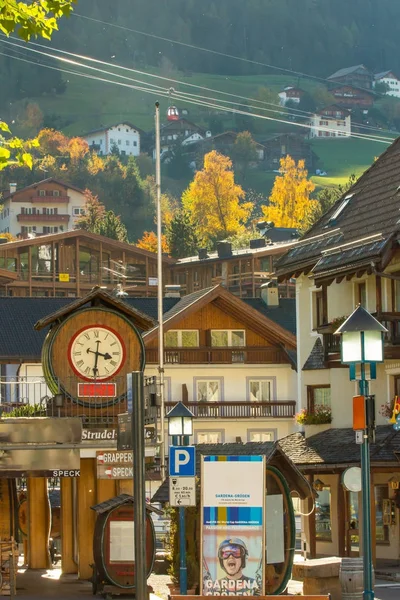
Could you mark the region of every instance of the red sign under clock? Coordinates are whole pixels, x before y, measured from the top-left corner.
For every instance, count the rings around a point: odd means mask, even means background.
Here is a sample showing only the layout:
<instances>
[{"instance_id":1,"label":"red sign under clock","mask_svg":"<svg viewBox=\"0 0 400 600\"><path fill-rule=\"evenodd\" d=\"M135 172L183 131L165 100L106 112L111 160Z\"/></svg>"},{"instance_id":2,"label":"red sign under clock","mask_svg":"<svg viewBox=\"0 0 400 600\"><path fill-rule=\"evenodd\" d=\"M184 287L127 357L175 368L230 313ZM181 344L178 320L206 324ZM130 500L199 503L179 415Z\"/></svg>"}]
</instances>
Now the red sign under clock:
<instances>
[{"instance_id":1,"label":"red sign under clock","mask_svg":"<svg viewBox=\"0 0 400 600\"><path fill-rule=\"evenodd\" d=\"M95 382L91 383L78 383L78 397L103 397L112 398L116 396L116 383L110 383Z\"/></svg>"}]
</instances>

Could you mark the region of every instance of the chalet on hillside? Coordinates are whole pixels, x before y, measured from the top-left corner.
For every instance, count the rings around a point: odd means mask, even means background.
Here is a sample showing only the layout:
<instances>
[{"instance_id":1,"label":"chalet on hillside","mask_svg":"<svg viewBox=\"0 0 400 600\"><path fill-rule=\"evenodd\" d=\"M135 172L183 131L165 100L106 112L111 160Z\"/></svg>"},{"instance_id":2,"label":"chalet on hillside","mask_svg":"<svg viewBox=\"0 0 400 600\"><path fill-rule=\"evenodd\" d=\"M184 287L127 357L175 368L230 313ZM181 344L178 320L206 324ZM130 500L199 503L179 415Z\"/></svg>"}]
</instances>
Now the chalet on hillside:
<instances>
[{"instance_id":1,"label":"chalet on hillside","mask_svg":"<svg viewBox=\"0 0 400 600\"><path fill-rule=\"evenodd\" d=\"M52 178L48 178L19 189L16 183L10 183L8 191L2 193L2 209L0 213L0 233L9 233L17 237L26 238L30 235L35 236L57 233L70 230L74 228L79 217L84 214L86 198L83 190L71 184Z\"/></svg>"},{"instance_id":2,"label":"chalet on hillside","mask_svg":"<svg viewBox=\"0 0 400 600\"><path fill-rule=\"evenodd\" d=\"M372 90L370 91L362 89L349 85L343 85L332 88L330 92L335 98L335 103L349 110L359 108L365 111L372 107L377 96Z\"/></svg>"},{"instance_id":3,"label":"chalet on hillside","mask_svg":"<svg viewBox=\"0 0 400 600\"><path fill-rule=\"evenodd\" d=\"M87 141L90 149L95 151L100 155L109 155L115 146L119 151L122 156L138 156L141 151L141 138L144 132L135 125L129 122L122 122L113 125L102 127L81 135L81 137Z\"/></svg>"},{"instance_id":4,"label":"chalet on hillside","mask_svg":"<svg viewBox=\"0 0 400 600\"><path fill-rule=\"evenodd\" d=\"M282 134L276 134L262 140L262 145L264 148L264 156L265 166L267 170L274 170L279 169L280 161L282 157L289 155L297 162L300 160L305 160L305 165L308 170L314 170L318 159L304 135L292 133L286 133Z\"/></svg>"},{"instance_id":5,"label":"chalet on hillside","mask_svg":"<svg viewBox=\"0 0 400 600\"><path fill-rule=\"evenodd\" d=\"M160 139L161 153L162 158L165 158L170 151L178 144L181 144L183 147L192 145L206 138L211 136L211 132L184 118L180 118L179 120L167 122L161 125ZM154 136L152 136L153 158L155 158Z\"/></svg>"},{"instance_id":6,"label":"chalet on hillside","mask_svg":"<svg viewBox=\"0 0 400 600\"><path fill-rule=\"evenodd\" d=\"M310 138L322 138L349 137L351 133L351 121L350 112L338 105L334 104L324 108L312 115L309 121L310 128L309 135Z\"/></svg>"},{"instance_id":7,"label":"chalet on hillside","mask_svg":"<svg viewBox=\"0 0 400 600\"><path fill-rule=\"evenodd\" d=\"M372 89L374 77L372 72L363 65L358 65L340 69L328 77L327 79L332 82L337 82L344 85L348 85L368 89Z\"/></svg>"},{"instance_id":8,"label":"chalet on hillside","mask_svg":"<svg viewBox=\"0 0 400 600\"><path fill-rule=\"evenodd\" d=\"M390 70L386 71L375 74L374 79L374 88L377 83L382 83L386 84L387 88L385 95L396 97L400 97L400 80L394 72Z\"/></svg>"},{"instance_id":9,"label":"chalet on hillside","mask_svg":"<svg viewBox=\"0 0 400 600\"><path fill-rule=\"evenodd\" d=\"M239 132L231 131L226 131L214 136L206 137L200 141L194 148L197 153L199 151L205 154L213 150L215 150L223 154L230 156L231 154L232 148L236 141ZM257 159L260 161L264 160L264 154L265 150L263 144L255 141L256 147Z\"/></svg>"},{"instance_id":10,"label":"chalet on hillside","mask_svg":"<svg viewBox=\"0 0 400 600\"><path fill-rule=\"evenodd\" d=\"M291 101L298 104L305 93L305 91L300 88L288 86L289 87L285 87L283 91L279 92L278 97L279 95L279 101L282 106L285 106L288 101Z\"/></svg>"}]
</instances>

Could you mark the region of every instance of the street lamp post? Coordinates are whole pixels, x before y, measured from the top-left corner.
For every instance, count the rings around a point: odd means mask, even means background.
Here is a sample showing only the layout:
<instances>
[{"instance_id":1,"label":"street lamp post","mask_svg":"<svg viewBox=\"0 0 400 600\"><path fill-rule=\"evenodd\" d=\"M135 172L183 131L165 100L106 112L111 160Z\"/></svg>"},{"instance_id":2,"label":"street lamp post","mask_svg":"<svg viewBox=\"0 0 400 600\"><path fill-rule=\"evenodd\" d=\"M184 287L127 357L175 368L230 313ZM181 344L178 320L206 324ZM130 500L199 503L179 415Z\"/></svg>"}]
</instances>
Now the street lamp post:
<instances>
[{"instance_id":1,"label":"street lamp post","mask_svg":"<svg viewBox=\"0 0 400 600\"><path fill-rule=\"evenodd\" d=\"M178 402L169 412L166 416L168 423L168 432L172 439L172 446L189 446L189 438L193 433L193 421L194 415L182 402ZM180 595L187 595L187 575L186 552L185 514L185 510L184 506L179 506L179 542L180 564Z\"/></svg>"},{"instance_id":2,"label":"street lamp post","mask_svg":"<svg viewBox=\"0 0 400 600\"><path fill-rule=\"evenodd\" d=\"M369 365L370 372L369 379L376 379L376 363L384 361L383 334L388 330L367 311L360 304L337 330L335 334L341 335L341 363L350 365L350 380L358 379L359 385L359 393L362 400L362 414L363 432L361 446L362 503L363 519L362 531L363 541L363 567L364 581L363 600L374 600L372 556L370 471L370 442L373 438L375 425L375 413L374 398L369 395L369 384L366 374L366 365ZM356 369L359 364L359 373L357 378Z\"/></svg>"}]
</instances>

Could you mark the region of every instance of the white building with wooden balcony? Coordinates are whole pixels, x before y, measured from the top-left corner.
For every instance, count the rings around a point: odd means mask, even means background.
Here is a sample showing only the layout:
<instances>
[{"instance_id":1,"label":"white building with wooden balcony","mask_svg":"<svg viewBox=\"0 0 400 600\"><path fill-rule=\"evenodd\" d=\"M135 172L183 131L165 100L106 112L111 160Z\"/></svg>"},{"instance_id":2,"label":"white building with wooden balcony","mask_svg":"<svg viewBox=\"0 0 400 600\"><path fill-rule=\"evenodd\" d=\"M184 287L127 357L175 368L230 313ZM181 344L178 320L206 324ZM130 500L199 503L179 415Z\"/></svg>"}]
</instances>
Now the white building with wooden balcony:
<instances>
[{"instance_id":1,"label":"white building with wooden balcony","mask_svg":"<svg viewBox=\"0 0 400 600\"><path fill-rule=\"evenodd\" d=\"M294 299L278 299L276 287L264 290L264 297L244 301L237 298L220 286L182 297L165 297L164 302L165 351L165 413L180 399L195 413L194 442L274 441L293 432L296 406L296 341L294 331ZM51 395L44 382L41 361L41 349L45 331L33 331L33 325L45 315L62 309L74 300L66 298L6 298L0 298L0 323L12 317L15 324L12 344L6 326L0 328L0 359L2 374L0 382L1 404L3 409L26 403L40 406L56 416L57 410L49 400ZM158 327L147 327L142 334L146 350L146 365L145 376L158 376ZM154 323L157 313L157 298L126 298L122 305L146 315L149 322ZM116 427L116 420L122 406L111 404L101 415L101 422L108 427ZM82 407L81 412L87 427L96 427L96 416Z\"/></svg>"},{"instance_id":2,"label":"white building with wooden balcony","mask_svg":"<svg viewBox=\"0 0 400 600\"><path fill-rule=\"evenodd\" d=\"M353 426L352 397L358 394L358 382L350 380L348 367L340 363L340 340L333 333L359 303L376 317L389 330L385 335L384 362L377 365L377 378L370 382L370 391L375 397L377 433L376 442L371 444L371 477L373 490L371 518L374 553L378 559L397 559L400 530L400 467L398 459L400 439L390 423L395 397L400 395L400 234L399 201L400 138L398 138L321 218L291 250L277 262L277 274L280 280L296 277L296 295L299 405L312 417L316 417L319 405L332 409L332 422L303 426L305 438L296 434L288 439L284 447L293 449L292 458L310 478L311 484L316 478L322 482L319 504L314 514L307 519L308 538L311 558L319 554L342 556L357 555L360 551L360 520L361 494L343 488L342 477L346 469L360 464L360 448L355 442Z\"/></svg>"},{"instance_id":3,"label":"white building with wooden balcony","mask_svg":"<svg viewBox=\"0 0 400 600\"><path fill-rule=\"evenodd\" d=\"M84 213L85 199L84 191L77 187L52 178L48 178L42 181L20 189L14 183L10 183L9 190L2 195L2 210L0 214L0 233L10 233L11 235L25 238L29 236L42 235L63 232L74 229L77 219Z\"/></svg>"}]
</instances>

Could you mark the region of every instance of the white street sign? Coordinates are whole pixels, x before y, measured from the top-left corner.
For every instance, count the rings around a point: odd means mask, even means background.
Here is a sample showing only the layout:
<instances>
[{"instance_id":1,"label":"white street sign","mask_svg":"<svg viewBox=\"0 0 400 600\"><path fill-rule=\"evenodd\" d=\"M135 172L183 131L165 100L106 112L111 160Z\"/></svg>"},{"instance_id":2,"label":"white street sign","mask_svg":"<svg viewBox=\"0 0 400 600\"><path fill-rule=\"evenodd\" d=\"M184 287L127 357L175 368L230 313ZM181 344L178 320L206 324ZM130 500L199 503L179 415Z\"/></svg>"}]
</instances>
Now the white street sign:
<instances>
[{"instance_id":1,"label":"white street sign","mask_svg":"<svg viewBox=\"0 0 400 600\"><path fill-rule=\"evenodd\" d=\"M171 506L196 506L195 477L180 477L170 476L169 481L169 501Z\"/></svg>"}]
</instances>

